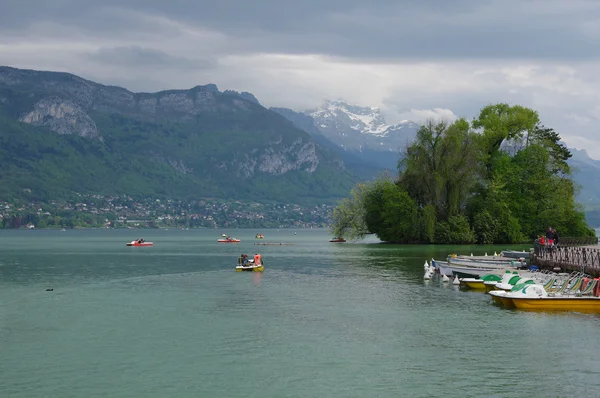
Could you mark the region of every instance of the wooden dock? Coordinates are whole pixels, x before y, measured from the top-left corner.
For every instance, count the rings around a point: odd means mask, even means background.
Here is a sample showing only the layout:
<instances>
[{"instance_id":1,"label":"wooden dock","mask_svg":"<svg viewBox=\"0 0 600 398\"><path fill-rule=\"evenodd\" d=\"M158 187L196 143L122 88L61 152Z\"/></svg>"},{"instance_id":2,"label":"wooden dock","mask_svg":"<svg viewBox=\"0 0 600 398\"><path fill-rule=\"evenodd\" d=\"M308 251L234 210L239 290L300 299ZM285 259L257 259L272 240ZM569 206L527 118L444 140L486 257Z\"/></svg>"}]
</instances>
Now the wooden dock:
<instances>
[{"instance_id":1,"label":"wooden dock","mask_svg":"<svg viewBox=\"0 0 600 398\"><path fill-rule=\"evenodd\" d=\"M557 270L561 272L571 272L576 271L583 272L595 277L600 277L600 248L596 237L591 239L575 241L569 240L561 240L559 246L555 247L548 247L537 242L536 240L531 264L540 267L540 269Z\"/></svg>"}]
</instances>

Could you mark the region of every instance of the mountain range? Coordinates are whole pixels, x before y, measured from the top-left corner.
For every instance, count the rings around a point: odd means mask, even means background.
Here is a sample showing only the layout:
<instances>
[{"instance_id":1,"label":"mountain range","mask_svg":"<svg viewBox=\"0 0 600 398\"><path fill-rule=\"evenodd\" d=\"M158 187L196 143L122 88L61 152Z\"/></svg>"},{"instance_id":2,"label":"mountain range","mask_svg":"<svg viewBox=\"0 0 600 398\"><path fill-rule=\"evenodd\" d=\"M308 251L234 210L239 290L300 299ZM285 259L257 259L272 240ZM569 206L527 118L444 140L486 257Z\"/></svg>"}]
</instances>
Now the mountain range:
<instances>
[{"instance_id":1,"label":"mountain range","mask_svg":"<svg viewBox=\"0 0 600 398\"><path fill-rule=\"evenodd\" d=\"M134 93L122 88L102 85L67 73L45 72L0 67L0 160L3 166L0 171L0 197L24 196L40 200L67 196L73 192L190 198L212 197L301 202L332 202L346 194L357 179L335 152L316 143L310 134L296 127L282 116L261 106L251 93L220 92L215 85L197 86L188 90L171 90L154 93Z\"/></svg>"},{"instance_id":2,"label":"mountain range","mask_svg":"<svg viewBox=\"0 0 600 398\"><path fill-rule=\"evenodd\" d=\"M222 92L214 85L197 86L187 90L170 90L153 93L133 93L123 88L103 85L66 73L37 71L0 67L0 179L0 199L23 197L44 200L68 196L73 193L123 194L191 199L209 197L300 203L332 203L346 195L355 182L372 178L386 171L393 175L402 152L415 136L420 125L408 120L389 125L378 108L354 106L341 100L326 101L317 108L299 111L283 108L265 109L251 93L227 90ZM591 212L598 211L597 225L600 225L600 162L590 158L585 151L572 149L573 157L568 161L574 171L574 179L582 186L577 199Z\"/></svg>"}]
</instances>

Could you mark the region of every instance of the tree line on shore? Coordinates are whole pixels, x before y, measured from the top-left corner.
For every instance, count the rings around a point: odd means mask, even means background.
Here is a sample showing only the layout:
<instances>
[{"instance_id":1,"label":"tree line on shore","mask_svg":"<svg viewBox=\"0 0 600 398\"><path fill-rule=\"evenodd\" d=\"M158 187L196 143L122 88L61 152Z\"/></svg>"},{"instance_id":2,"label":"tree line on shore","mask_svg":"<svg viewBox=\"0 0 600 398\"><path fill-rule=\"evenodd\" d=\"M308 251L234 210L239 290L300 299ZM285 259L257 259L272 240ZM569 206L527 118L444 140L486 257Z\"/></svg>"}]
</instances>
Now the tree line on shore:
<instances>
[{"instance_id":1,"label":"tree line on shore","mask_svg":"<svg viewBox=\"0 0 600 398\"><path fill-rule=\"evenodd\" d=\"M333 213L332 233L352 240L374 233L381 241L399 243L444 243L461 244L519 243L533 240L550 226L558 230L561 236L595 236L595 232L587 224L581 206L575 202L576 188L571 178L571 171L566 161L572 154L561 142L557 132L542 125L536 110L501 103L484 107L477 118L470 122L463 118L453 122L429 120L420 128L413 143L408 146L398 165L398 174L395 178L385 176L373 181L355 185L349 196L338 203Z\"/></svg>"}]
</instances>

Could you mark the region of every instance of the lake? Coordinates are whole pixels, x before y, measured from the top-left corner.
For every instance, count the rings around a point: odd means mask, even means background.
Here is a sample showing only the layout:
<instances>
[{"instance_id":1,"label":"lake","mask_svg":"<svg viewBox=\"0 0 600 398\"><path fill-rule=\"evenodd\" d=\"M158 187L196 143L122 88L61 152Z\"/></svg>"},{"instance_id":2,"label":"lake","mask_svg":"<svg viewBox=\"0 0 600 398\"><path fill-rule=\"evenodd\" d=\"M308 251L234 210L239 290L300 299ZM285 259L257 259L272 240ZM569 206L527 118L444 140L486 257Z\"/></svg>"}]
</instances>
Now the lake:
<instances>
[{"instance_id":1,"label":"lake","mask_svg":"<svg viewBox=\"0 0 600 398\"><path fill-rule=\"evenodd\" d=\"M496 308L487 294L461 291L436 279L423 281L423 261L453 253L491 254L507 248L500 246L446 246L384 245L371 238L361 243L331 244L328 230L263 230L36 230L0 231L0 396L5 397L369 397L555 397L600 395L600 345L596 339L600 324L600 317L594 315L521 312ZM240 254L259 251L265 260L265 273L236 273L233 269ZM125 243L139 237L155 243L153 247L125 247ZM221 244L216 242L222 232L242 240L239 244ZM255 242L287 242L291 246L254 246ZM257 231L265 234L265 240L254 240Z\"/></svg>"}]
</instances>

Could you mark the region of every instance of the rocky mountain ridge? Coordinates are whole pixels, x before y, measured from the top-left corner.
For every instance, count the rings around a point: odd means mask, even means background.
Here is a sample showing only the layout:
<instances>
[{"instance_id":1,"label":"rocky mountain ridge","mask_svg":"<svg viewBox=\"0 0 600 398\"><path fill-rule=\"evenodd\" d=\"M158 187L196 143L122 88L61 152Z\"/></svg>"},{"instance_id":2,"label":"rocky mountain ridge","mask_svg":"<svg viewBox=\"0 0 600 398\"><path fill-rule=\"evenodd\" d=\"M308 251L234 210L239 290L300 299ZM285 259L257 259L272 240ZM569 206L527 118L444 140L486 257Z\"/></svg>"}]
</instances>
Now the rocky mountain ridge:
<instances>
[{"instance_id":1,"label":"rocky mountain ridge","mask_svg":"<svg viewBox=\"0 0 600 398\"><path fill-rule=\"evenodd\" d=\"M133 178L143 186L166 191L170 183L173 191L200 195L243 195L249 191L260 197L276 197L277 192L297 192L300 197L337 197L345 195L355 179L338 156L329 149L323 148L309 135L278 114L262 107L251 93L220 92L215 85L196 86L188 90L168 90L155 93L133 93L123 88L103 85L66 73L33 71L0 66L0 133L6 141L20 129L19 122L33 126L28 130L43 147L50 138L44 138L50 131L62 136L78 137L68 141L75 151L71 156L98 155L98 164L106 173L106 179L113 181L117 193L128 193L126 180ZM36 159L24 169L14 152L5 151L5 158L23 174L43 174L39 169L49 157L36 152ZM57 173L75 173L64 163L57 166ZM111 169L124 169L122 175L108 176ZM53 148L46 148L53 154L61 151ZM45 186L35 175L30 177ZM64 176L65 185L69 185L69 178Z\"/></svg>"}]
</instances>

